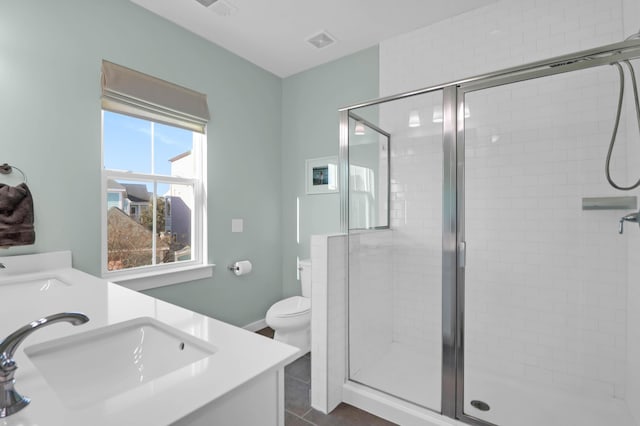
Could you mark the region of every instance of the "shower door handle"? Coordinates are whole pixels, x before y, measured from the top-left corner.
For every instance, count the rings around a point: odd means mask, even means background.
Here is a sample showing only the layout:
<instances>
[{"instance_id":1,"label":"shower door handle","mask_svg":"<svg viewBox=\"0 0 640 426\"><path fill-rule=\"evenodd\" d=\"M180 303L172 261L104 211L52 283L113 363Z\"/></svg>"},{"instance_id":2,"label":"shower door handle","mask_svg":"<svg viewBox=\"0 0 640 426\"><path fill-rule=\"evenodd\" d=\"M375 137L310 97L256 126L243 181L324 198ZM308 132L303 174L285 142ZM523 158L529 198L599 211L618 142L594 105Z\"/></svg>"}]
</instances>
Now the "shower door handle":
<instances>
[{"instance_id":1,"label":"shower door handle","mask_svg":"<svg viewBox=\"0 0 640 426\"><path fill-rule=\"evenodd\" d=\"M458 245L458 266L461 268L465 268L466 264L466 243L465 241L461 241Z\"/></svg>"}]
</instances>

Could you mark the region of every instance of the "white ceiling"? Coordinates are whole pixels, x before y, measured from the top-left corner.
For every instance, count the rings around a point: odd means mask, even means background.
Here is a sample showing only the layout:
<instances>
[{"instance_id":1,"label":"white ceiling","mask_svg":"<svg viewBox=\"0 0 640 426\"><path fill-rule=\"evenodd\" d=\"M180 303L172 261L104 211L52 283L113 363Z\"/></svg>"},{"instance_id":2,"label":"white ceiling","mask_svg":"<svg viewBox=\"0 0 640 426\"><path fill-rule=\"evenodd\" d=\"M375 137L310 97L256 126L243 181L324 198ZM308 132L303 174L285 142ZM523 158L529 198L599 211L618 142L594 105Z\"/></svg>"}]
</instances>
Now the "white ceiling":
<instances>
[{"instance_id":1,"label":"white ceiling","mask_svg":"<svg viewBox=\"0 0 640 426\"><path fill-rule=\"evenodd\" d=\"M285 77L375 45L388 38L411 31L485 5L496 0L271 0L219 0L208 8L193 0L130 0L135 3L163 17L281 77ZM326 31L338 41L333 44L319 50L305 41L322 31Z\"/></svg>"}]
</instances>

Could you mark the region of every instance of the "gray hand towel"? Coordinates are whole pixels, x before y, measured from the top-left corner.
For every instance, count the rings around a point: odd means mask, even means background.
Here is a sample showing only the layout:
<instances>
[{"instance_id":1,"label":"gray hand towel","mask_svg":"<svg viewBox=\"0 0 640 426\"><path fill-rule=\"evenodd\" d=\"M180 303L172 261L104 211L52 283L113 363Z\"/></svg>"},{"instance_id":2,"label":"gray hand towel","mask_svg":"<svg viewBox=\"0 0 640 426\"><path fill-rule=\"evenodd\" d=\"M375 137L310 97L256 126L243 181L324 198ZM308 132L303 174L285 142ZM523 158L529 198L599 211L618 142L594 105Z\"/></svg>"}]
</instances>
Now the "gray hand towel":
<instances>
[{"instance_id":1,"label":"gray hand towel","mask_svg":"<svg viewBox=\"0 0 640 426\"><path fill-rule=\"evenodd\" d=\"M22 183L16 186L11 186L0 183L0 247L6 248L12 246L34 244L35 240L35 233L33 224L34 220L34 212L32 195L26 183Z\"/></svg>"}]
</instances>

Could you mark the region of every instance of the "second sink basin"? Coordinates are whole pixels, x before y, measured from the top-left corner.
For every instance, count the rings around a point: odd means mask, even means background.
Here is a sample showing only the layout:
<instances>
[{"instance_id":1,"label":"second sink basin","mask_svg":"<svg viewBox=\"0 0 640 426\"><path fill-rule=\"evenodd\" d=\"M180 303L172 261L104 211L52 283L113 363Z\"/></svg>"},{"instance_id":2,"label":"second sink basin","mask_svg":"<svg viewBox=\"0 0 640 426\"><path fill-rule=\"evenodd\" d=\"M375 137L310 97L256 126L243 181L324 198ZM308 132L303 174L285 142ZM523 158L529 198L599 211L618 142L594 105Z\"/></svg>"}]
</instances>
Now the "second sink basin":
<instances>
[{"instance_id":1,"label":"second sink basin","mask_svg":"<svg viewBox=\"0 0 640 426\"><path fill-rule=\"evenodd\" d=\"M25 348L25 353L43 375L45 379L67 405L74 408L87 406L141 386L150 381L166 376L172 380L182 380L195 375L207 368L208 358L216 352L216 348L209 343L148 317L143 317ZM155 392L163 386L154 386Z\"/></svg>"},{"instance_id":2,"label":"second sink basin","mask_svg":"<svg viewBox=\"0 0 640 426\"><path fill-rule=\"evenodd\" d=\"M54 277L50 277L48 278L35 279L18 281L10 280L0 283L0 291L11 291L15 293L27 291L32 292L46 292L61 288L68 288L70 285Z\"/></svg>"}]
</instances>

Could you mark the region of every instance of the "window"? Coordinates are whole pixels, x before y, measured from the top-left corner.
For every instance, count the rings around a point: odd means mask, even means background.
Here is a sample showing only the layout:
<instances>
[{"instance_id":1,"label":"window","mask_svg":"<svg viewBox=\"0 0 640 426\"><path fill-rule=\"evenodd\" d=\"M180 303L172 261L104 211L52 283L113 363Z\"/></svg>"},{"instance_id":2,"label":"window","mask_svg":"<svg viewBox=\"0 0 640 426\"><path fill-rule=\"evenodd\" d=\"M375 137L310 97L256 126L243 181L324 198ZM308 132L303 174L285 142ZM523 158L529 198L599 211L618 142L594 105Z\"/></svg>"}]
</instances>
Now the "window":
<instances>
[{"instance_id":1,"label":"window","mask_svg":"<svg viewBox=\"0 0 640 426\"><path fill-rule=\"evenodd\" d=\"M350 210L349 225L351 229L370 229L375 227L375 208L376 204L375 199L376 192L375 187L375 173L371 168L355 165L349 165L349 178L350 192L349 196Z\"/></svg>"},{"instance_id":2,"label":"window","mask_svg":"<svg viewBox=\"0 0 640 426\"><path fill-rule=\"evenodd\" d=\"M103 66L102 150L103 166L102 186L103 190L103 276L113 281L131 283L130 288L143 289L211 276L211 267L206 267L206 221L205 212L206 200L205 121L201 119L198 127L190 114L184 123L173 106L167 106L169 113L156 105L157 99L151 99L152 106L143 106L139 93L132 94L131 100L118 89L116 96L108 90L125 78L129 79L128 91L141 79L142 86L160 82L153 92L154 97L171 84L104 61ZM158 275L165 275L164 279L158 279ZM194 274L199 268L205 271ZM166 95L171 101L175 96ZM179 90L189 90L175 86Z\"/></svg>"}]
</instances>

